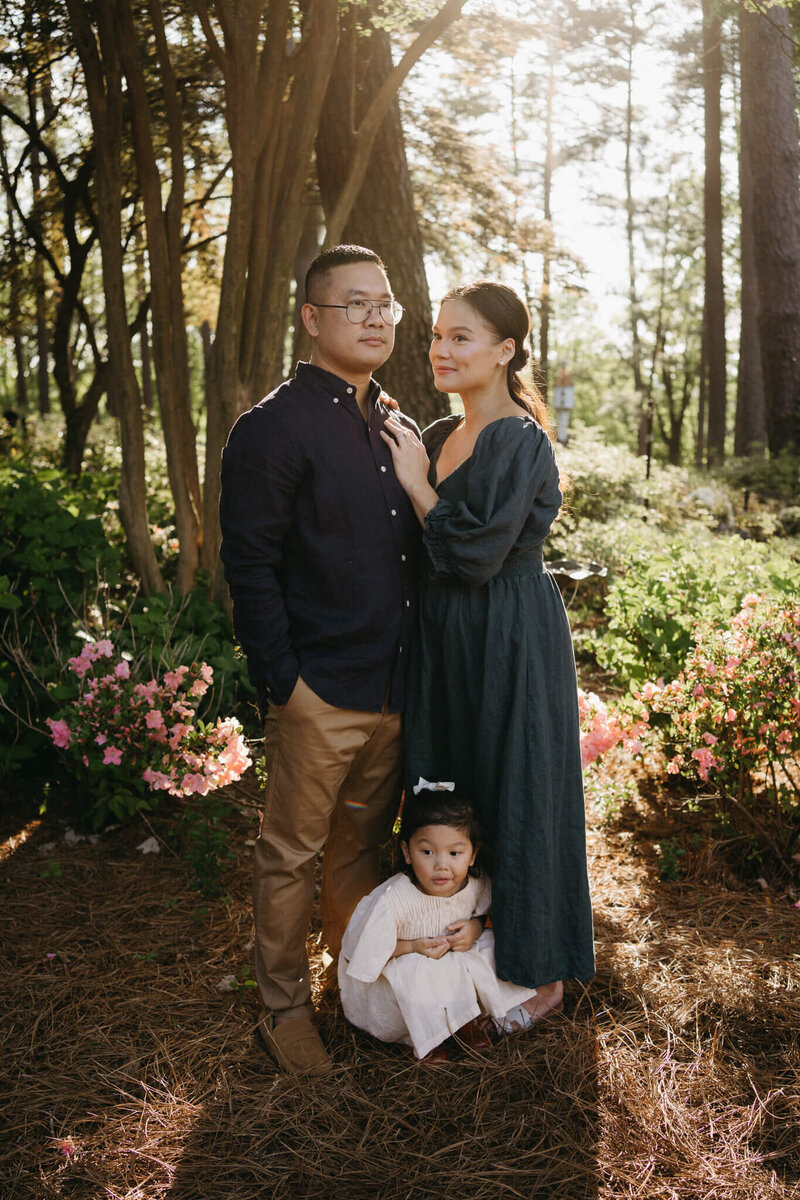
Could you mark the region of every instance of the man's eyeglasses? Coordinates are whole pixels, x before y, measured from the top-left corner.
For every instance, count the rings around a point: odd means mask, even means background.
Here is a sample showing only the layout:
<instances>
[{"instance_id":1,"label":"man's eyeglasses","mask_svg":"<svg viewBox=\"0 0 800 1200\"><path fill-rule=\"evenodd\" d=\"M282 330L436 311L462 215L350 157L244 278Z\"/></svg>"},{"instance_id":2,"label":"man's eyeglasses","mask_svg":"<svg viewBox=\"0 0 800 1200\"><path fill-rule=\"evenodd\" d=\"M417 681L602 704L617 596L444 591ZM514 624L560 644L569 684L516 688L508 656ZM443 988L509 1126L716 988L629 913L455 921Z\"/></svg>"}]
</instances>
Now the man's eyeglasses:
<instances>
[{"instance_id":1,"label":"man's eyeglasses","mask_svg":"<svg viewBox=\"0 0 800 1200\"><path fill-rule=\"evenodd\" d=\"M379 302L374 302L363 299L355 299L345 305L325 304L315 304L314 307L320 307L344 309L348 321L354 324L363 324L370 318L374 309L379 309L380 315L386 324L395 325L399 323L404 313L404 308L395 300Z\"/></svg>"}]
</instances>

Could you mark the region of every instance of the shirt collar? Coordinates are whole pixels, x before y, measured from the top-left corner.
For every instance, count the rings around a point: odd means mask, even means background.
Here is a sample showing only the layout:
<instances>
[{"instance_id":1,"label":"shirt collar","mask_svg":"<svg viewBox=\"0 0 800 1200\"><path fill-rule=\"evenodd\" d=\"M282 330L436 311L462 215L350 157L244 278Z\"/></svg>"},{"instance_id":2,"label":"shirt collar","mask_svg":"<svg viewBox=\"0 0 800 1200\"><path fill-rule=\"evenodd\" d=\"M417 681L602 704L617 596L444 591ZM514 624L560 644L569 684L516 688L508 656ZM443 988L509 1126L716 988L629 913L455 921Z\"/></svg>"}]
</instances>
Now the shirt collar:
<instances>
[{"instance_id":1,"label":"shirt collar","mask_svg":"<svg viewBox=\"0 0 800 1200\"><path fill-rule=\"evenodd\" d=\"M330 395L350 394L355 400L355 385L309 362L301 361L296 365L295 377L302 383L315 385L324 389ZM381 394L381 388L375 379L371 377L368 389L369 406L374 407Z\"/></svg>"}]
</instances>

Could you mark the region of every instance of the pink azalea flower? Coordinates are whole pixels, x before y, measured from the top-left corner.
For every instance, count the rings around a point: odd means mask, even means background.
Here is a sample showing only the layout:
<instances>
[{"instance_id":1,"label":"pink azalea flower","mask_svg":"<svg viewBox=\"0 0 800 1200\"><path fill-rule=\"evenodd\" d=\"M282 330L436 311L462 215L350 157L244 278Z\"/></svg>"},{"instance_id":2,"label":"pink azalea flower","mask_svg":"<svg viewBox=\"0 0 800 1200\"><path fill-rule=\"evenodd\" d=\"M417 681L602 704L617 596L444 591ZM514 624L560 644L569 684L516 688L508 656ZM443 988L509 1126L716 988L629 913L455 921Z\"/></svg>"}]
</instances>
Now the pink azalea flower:
<instances>
[{"instance_id":1,"label":"pink azalea flower","mask_svg":"<svg viewBox=\"0 0 800 1200\"><path fill-rule=\"evenodd\" d=\"M98 733L95 738L95 743L101 746L106 744L107 740L106 736L102 733Z\"/></svg>"},{"instance_id":2,"label":"pink azalea flower","mask_svg":"<svg viewBox=\"0 0 800 1200\"><path fill-rule=\"evenodd\" d=\"M726 722L730 723L734 722L737 718L737 711L733 708L729 708L725 714L725 718Z\"/></svg>"},{"instance_id":3,"label":"pink azalea flower","mask_svg":"<svg viewBox=\"0 0 800 1200\"><path fill-rule=\"evenodd\" d=\"M180 666L174 671L166 673L164 677L164 683L169 690L174 692L178 689L188 671L188 667L184 666Z\"/></svg>"},{"instance_id":4,"label":"pink azalea flower","mask_svg":"<svg viewBox=\"0 0 800 1200\"><path fill-rule=\"evenodd\" d=\"M213 668L204 662L200 664L200 672L201 676L206 683L210 685L213 680Z\"/></svg>"},{"instance_id":5,"label":"pink azalea flower","mask_svg":"<svg viewBox=\"0 0 800 1200\"><path fill-rule=\"evenodd\" d=\"M91 667L91 660L82 654L79 656L68 659L68 665L73 672L81 679Z\"/></svg>"},{"instance_id":6,"label":"pink azalea flower","mask_svg":"<svg viewBox=\"0 0 800 1200\"><path fill-rule=\"evenodd\" d=\"M130 676L130 670L128 662L122 659L115 668L114 675L119 679L128 679Z\"/></svg>"},{"instance_id":7,"label":"pink azalea flower","mask_svg":"<svg viewBox=\"0 0 800 1200\"><path fill-rule=\"evenodd\" d=\"M110 746L106 746L104 753L103 763L106 765L119 765L122 760L122 751L116 747Z\"/></svg>"},{"instance_id":8,"label":"pink azalea flower","mask_svg":"<svg viewBox=\"0 0 800 1200\"><path fill-rule=\"evenodd\" d=\"M165 790L169 788L170 784L170 777L165 773L154 770L148 767L142 774L143 781L154 790Z\"/></svg>"},{"instance_id":9,"label":"pink azalea flower","mask_svg":"<svg viewBox=\"0 0 800 1200\"><path fill-rule=\"evenodd\" d=\"M160 710L153 709L145 715L145 723L148 729L158 730L163 728L165 723L163 715Z\"/></svg>"},{"instance_id":10,"label":"pink azalea flower","mask_svg":"<svg viewBox=\"0 0 800 1200\"><path fill-rule=\"evenodd\" d=\"M189 690L189 695L200 698L205 695L208 690L209 685L203 679L199 679L194 682Z\"/></svg>"},{"instance_id":11,"label":"pink azalea flower","mask_svg":"<svg viewBox=\"0 0 800 1200\"><path fill-rule=\"evenodd\" d=\"M46 723L50 729L52 741L57 748L68 748L72 740L72 734L65 720L54 720L51 718L47 718Z\"/></svg>"},{"instance_id":12,"label":"pink azalea flower","mask_svg":"<svg viewBox=\"0 0 800 1200\"><path fill-rule=\"evenodd\" d=\"M207 794L210 789L208 780L205 776L198 773L186 773L181 780L181 787L184 792L198 794L202 795Z\"/></svg>"}]
</instances>

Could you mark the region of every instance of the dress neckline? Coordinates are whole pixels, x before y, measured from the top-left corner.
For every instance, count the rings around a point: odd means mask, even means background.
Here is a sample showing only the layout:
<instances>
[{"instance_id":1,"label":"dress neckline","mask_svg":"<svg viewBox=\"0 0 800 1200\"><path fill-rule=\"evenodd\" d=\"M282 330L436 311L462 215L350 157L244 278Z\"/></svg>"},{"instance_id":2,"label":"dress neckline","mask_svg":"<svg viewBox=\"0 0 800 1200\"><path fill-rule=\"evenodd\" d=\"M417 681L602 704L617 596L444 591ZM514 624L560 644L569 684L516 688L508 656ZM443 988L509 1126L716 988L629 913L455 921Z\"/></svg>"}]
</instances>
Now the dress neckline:
<instances>
[{"instance_id":1,"label":"dress neckline","mask_svg":"<svg viewBox=\"0 0 800 1200\"><path fill-rule=\"evenodd\" d=\"M448 430L436 447L431 458L430 467L429 480L436 490L472 460L477 451L479 443L484 433L493 426L507 420L518 420L524 423L531 422L536 423L531 415L526 413L518 417L515 413L496 418L483 427L478 434L471 454L440 480L438 473L438 461L442 447L461 421L463 414L452 414L451 418L456 418L452 428ZM434 476L431 481L430 475Z\"/></svg>"}]
</instances>

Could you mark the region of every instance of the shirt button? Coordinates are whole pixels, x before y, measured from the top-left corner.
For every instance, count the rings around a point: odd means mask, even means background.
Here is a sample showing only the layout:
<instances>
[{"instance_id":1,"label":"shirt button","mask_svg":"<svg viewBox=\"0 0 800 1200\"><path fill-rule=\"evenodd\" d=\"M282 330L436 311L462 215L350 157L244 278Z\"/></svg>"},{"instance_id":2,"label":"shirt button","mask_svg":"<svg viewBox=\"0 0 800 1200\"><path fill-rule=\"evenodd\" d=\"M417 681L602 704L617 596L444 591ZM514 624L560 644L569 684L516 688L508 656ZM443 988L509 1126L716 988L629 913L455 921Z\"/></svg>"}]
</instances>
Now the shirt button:
<instances>
[{"instance_id":1,"label":"shirt button","mask_svg":"<svg viewBox=\"0 0 800 1200\"><path fill-rule=\"evenodd\" d=\"M382 471L381 472L385 473L387 469L385 465L381 465L380 469Z\"/></svg>"},{"instance_id":2,"label":"shirt button","mask_svg":"<svg viewBox=\"0 0 800 1200\"><path fill-rule=\"evenodd\" d=\"M407 556L404 554L402 554L401 557L401 561L403 562L407 561Z\"/></svg>"},{"instance_id":3,"label":"shirt button","mask_svg":"<svg viewBox=\"0 0 800 1200\"><path fill-rule=\"evenodd\" d=\"M354 389L352 387L348 387L347 390L348 395L352 394Z\"/></svg>"},{"instance_id":4,"label":"shirt button","mask_svg":"<svg viewBox=\"0 0 800 1200\"><path fill-rule=\"evenodd\" d=\"M406 603L406 607L410 607L410 601L408 600L406 600L405 605Z\"/></svg>"},{"instance_id":5,"label":"shirt button","mask_svg":"<svg viewBox=\"0 0 800 1200\"><path fill-rule=\"evenodd\" d=\"M401 654L403 653L403 649L402 644L399 648L398 653Z\"/></svg>"},{"instance_id":6,"label":"shirt button","mask_svg":"<svg viewBox=\"0 0 800 1200\"><path fill-rule=\"evenodd\" d=\"M395 509L391 509L391 514L393 517L397 515L397 510Z\"/></svg>"}]
</instances>

